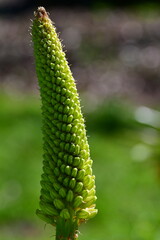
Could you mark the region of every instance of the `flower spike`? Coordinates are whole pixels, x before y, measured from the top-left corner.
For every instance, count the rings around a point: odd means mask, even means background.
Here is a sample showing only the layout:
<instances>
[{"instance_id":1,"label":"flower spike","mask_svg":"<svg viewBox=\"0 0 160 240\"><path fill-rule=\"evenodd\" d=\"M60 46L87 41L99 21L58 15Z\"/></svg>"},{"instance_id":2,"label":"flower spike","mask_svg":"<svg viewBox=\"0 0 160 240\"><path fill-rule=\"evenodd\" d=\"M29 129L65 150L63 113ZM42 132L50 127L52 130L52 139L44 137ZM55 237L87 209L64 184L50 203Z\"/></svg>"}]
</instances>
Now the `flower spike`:
<instances>
[{"instance_id":1,"label":"flower spike","mask_svg":"<svg viewBox=\"0 0 160 240\"><path fill-rule=\"evenodd\" d=\"M95 177L92 173L92 161L90 157L89 145L88 144L83 116L81 110L79 98L74 80L59 39L57 35L56 30L49 17L46 11L42 6L34 13L35 17L32 24L32 37L34 48L34 52L36 64L36 71L40 88L40 92L42 104L42 115L43 147L44 151L43 160L43 173L41 177L41 185L40 208L36 213L40 218L46 222L56 226L56 239L77 239L78 227L81 223L95 216L97 212L94 204L96 200L95 191Z\"/></svg>"}]
</instances>

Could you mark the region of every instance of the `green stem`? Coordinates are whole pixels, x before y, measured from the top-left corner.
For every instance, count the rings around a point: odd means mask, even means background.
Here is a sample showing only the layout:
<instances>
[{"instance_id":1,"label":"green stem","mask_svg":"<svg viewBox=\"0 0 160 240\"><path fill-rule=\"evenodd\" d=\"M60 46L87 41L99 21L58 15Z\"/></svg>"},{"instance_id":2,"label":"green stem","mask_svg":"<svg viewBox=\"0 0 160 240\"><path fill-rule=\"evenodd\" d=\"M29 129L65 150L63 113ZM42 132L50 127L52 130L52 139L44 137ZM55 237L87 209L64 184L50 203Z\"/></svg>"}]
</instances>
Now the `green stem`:
<instances>
[{"instance_id":1,"label":"green stem","mask_svg":"<svg viewBox=\"0 0 160 240\"><path fill-rule=\"evenodd\" d=\"M56 240L78 240L78 233L77 235L78 230L78 226L77 221L73 221L73 219L65 219L60 217L57 219L56 230Z\"/></svg>"}]
</instances>

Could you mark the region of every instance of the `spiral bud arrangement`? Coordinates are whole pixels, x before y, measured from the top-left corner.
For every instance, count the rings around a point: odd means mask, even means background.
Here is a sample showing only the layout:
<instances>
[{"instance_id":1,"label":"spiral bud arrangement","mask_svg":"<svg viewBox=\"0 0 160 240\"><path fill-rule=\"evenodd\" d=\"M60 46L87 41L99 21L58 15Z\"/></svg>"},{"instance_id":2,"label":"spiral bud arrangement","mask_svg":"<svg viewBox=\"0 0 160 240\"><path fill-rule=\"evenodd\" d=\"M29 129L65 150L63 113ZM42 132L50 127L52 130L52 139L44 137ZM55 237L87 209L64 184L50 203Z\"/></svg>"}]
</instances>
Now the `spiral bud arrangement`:
<instances>
[{"instance_id":1,"label":"spiral bud arrangement","mask_svg":"<svg viewBox=\"0 0 160 240\"><path fill-rule=\"evenodd\" d=\"M80 223L91 218L96 215L97 211L94 204L96 199L95 192L95 177L92 173L92 161L90 155L83 116L82 116L79 98L74 80L63 51L61 43L57 35L56 30L43 7L39 7L35 14L35 18L32 25L32 35L34 46L34 53L36 61L36 70L38 78L42 103L42 116L43 124L42 128L43 134L43 145L44 151L43 160L43 172L41 180L40 210L37 210L37 215L46 222L55 225L57 229L57 239L76 239L76 231Z\"/></svg>"}]
</instances>

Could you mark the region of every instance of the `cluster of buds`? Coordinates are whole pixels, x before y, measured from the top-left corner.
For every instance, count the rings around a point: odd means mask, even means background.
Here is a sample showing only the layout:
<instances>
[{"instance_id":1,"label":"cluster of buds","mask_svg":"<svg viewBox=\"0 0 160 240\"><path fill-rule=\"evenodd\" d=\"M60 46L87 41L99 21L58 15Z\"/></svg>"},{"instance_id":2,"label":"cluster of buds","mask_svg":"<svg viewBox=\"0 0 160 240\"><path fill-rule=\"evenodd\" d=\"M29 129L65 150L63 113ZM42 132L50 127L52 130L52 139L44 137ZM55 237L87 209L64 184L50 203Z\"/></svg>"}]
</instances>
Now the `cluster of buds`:
<instances>
[{"instance_id":1,"label":"cluster of buds","mask_svg":"<svg viewBox=\"0 0 160 240\"><path fill-rule=\"evenodd\" d=\"M95 192L95 177L92 173L92 161L90 157L89 145L88 144L83 116L81 110L79 98L74 80L59 39L54 26L43 7L39 7L35 14L35 18L32 25L32 37L34 45L34 52L36 63L36 70L39 84L42 103L42 117L43 145L44 151L43 160L43 172L41 180L41 185L40 208L37 212L37 215L46 222L57 226L59 219L65 220L70 219L78 225L82 222L87 220L96 215L95 203L96 199Z\"/></svg>"}]
</instances>

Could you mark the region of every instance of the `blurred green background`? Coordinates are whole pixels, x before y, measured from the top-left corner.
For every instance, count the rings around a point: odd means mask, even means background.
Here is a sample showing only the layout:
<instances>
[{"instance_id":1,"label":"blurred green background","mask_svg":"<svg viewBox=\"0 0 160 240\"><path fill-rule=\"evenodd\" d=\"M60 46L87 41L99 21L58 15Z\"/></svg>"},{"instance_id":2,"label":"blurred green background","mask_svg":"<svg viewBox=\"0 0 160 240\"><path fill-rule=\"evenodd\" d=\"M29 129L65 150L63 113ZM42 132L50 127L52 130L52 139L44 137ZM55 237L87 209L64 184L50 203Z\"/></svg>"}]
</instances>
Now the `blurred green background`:
<instances>
[{"instance_id":1,"label":"blurred green background","mask_svg":"<svg viewBox=\"0 0 160 240\"><path fill-rule=\"evenodd\" d=\"M67 57L76 80L81 99L82 110L85 116L88 138L91 150L91 155L94 162L93 169L96 176L98 215L80 228L80 240L123 240L127 239L136 240L160 240L160 104L160 8L157 3L151 2L130 5L126 3L120 4L116 1L111 2L107 5L105 1L84 1L73 6L67 6L67 1L56 2L55 8L51 0L47 4L52 20L56 23L57 29L67 50ZM34 66L31 40L28 29L31 24L30 20L36 7L36 2L12 0L0 1L0 104L0 219L0 240L35 240L54 239L54 229L37 218L34 212L38 206L40 187L40 177L42 170L42 144L40 100ZM47 5L40 0L40 5Z\"/></svg>"}]
</instances>

